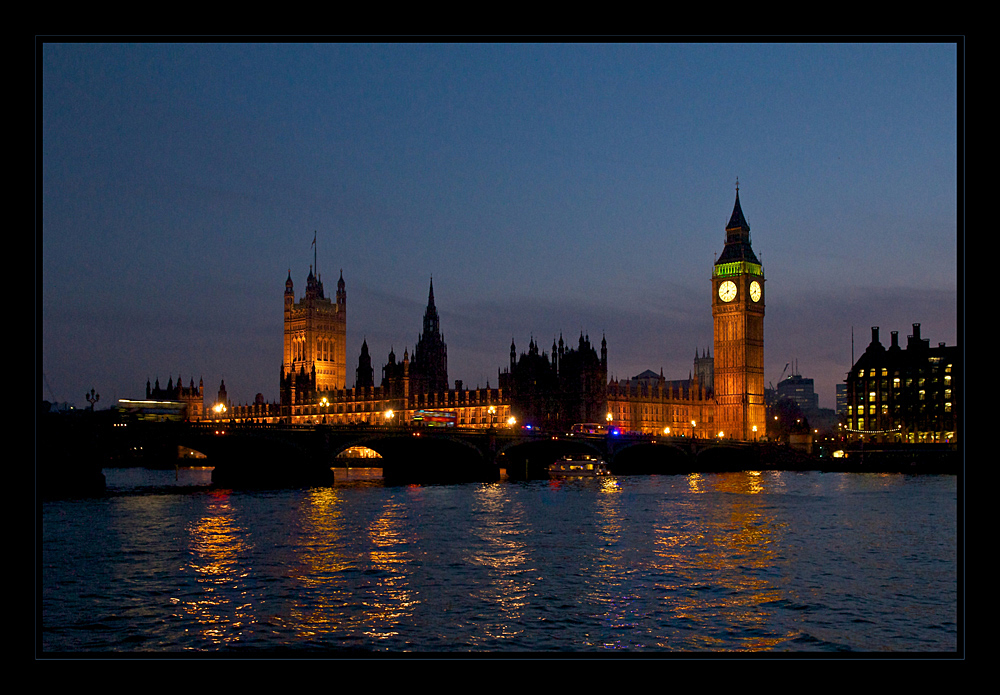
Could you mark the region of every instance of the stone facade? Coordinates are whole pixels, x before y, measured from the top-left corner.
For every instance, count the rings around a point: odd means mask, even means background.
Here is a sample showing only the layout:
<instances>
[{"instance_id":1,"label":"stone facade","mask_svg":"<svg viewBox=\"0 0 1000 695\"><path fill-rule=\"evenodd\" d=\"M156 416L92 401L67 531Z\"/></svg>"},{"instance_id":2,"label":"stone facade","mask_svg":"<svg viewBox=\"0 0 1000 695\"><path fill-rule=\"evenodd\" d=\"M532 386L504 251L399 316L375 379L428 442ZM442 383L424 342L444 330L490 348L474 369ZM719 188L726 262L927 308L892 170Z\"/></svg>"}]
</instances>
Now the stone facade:
<instances>
[{"instance_id":1,"label":"stone facade","mask_svg":"<svg viewBox=\"0 0 1000 695\"><path fill-rule=\"evenodd\" d=\"M748 441L764 437L766 432L766 409L764 397L764 331L763 326L765 302L763 269L751 247L750 230L742 211L737 188L734 209L726 229L726 242L722 253L713 266L712 283L712 305L714 329L714 393L717 404L715 425L722 437Z\"/></svg>"},{"instance_id":2,"label":"stone facade","mask_svg":"<svg viewBox=\"0 0 1000 695\"><path fill-rule=\"evenodd\" d=\"M346 388L346 291L342 272L338 284L335 301L325 296L323 283L310 266L304 296L297 303L290 271L285 284L284 305L284 351L281 376L281 406L288 407L300 403L307 403L316 397L317 392Z\"/></svg>"}]
</instances>

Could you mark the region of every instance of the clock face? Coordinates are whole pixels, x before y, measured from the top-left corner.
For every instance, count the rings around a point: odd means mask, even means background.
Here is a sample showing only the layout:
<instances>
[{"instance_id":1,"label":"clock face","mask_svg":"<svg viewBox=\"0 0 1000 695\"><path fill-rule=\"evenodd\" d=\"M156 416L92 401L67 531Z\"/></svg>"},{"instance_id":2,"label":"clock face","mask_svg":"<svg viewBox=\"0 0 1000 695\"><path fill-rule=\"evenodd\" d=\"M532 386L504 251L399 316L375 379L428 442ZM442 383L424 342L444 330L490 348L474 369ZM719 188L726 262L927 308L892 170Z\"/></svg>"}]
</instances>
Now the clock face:
<instances>
[{"instance_id":1,"label":"clock face","mask_svg":"<svg viewBox=\"0 0 1000 695\"><path fill-rule=\"evenodd\" d=\"M754 302L758 302L761 297L761 285L756 281L752 281L750 287L750 296Z\"/></svg>"},{"instance_id":2,"label":"clock face","mask_svg":"<svg viewBox=\"0 0 1000 695\"><path fill-rule=\"evenodd\" d=\"M735 298L737 293L737 286L731 281L724 281L719 287L719 296L722 301L729 302Z\"/></svg>"}]
</instances>

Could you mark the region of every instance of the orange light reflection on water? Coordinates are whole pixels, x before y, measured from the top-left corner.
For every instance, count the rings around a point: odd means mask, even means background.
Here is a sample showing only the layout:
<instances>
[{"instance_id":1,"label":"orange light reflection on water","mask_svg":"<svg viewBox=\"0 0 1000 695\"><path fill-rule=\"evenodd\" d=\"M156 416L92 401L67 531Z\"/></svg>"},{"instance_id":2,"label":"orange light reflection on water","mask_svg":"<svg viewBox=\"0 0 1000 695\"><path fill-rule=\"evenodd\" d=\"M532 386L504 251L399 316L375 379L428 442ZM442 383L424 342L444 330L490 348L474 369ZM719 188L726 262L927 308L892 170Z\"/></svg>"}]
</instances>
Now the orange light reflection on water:
<instances>
[{"instance_id":1,"label":"orange light reflection on water","mask_svg":"<svg viewBox=\"0 0 1000 695\"><path fill-rule=\"evenodd\" d=\"M664 501L661 516L663 522L655 527L655 554L659 569L668 579L658 584L663 604L682 625L704 626L726 624L731 632L743 635L761 633L748 640L744 650L771 649L794 638L794 632L769 636L766 631L771 622L768 604L786 598L778 582L760 577L781 564L780 551L784 526L769 511L764 493L784 485L780 473L747 472L727 474L691 474L686 481L690 494L716 494L718 501L706 515L703 503L698 516L691 516L683 497ZM729 640L705 634L698 638L706 650L715 649Z\"/></svg>"}]
</instances>

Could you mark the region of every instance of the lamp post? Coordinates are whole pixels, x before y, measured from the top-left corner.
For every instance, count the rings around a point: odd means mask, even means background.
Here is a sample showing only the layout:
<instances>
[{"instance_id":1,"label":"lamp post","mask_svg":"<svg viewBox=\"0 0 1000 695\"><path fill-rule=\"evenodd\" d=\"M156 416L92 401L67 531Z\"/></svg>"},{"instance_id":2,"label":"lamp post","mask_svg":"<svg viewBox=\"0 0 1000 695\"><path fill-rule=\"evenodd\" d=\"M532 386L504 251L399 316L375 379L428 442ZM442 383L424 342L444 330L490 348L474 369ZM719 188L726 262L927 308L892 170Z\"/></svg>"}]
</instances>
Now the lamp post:
<instances>
[{"instance_id":1,"label":"lamp post","mask_svg":"<svg viewBox=\"0 0 1000 695\"><path fill-rule=\"evenodd\" d=\"M100 396L96 393L94 388L92 388L89 394L85 394L85 398L90 404L90 410L93 411L95 405L99 400Z\"/></svg>"}]
</instances>

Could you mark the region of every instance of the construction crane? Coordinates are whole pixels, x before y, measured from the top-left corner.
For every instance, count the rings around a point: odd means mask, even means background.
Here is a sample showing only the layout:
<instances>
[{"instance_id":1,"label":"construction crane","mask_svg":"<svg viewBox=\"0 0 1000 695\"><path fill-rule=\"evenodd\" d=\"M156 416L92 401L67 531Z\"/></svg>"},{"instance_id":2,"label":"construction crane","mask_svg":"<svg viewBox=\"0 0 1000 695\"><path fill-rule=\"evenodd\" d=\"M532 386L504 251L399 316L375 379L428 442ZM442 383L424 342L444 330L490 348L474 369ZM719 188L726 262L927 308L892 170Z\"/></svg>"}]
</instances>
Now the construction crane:
<instances>
[{"instance_id":1,"label":"construction crane","mask_svg":"<svg viewBox=\"0 0 1000 695\"><path fill-rule=\"evenodd\" d=\"M791 363L786 363L786 364L781 374L781 376L779 376L779 384L790 364ZM773 391L775 390L773 383L769 382L770 389Z\"/></svg>"}]
</instances>

